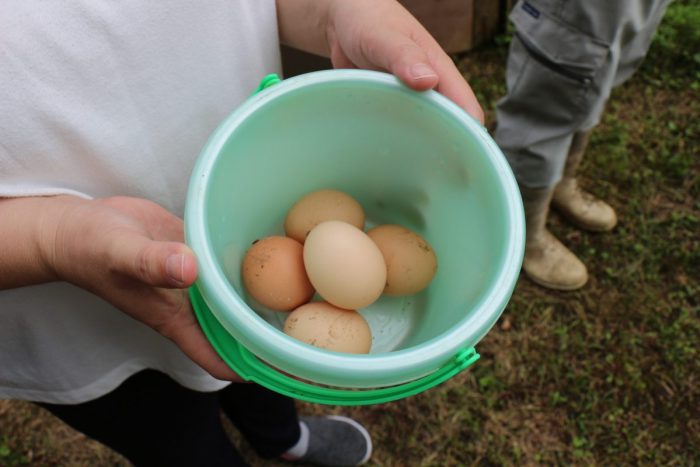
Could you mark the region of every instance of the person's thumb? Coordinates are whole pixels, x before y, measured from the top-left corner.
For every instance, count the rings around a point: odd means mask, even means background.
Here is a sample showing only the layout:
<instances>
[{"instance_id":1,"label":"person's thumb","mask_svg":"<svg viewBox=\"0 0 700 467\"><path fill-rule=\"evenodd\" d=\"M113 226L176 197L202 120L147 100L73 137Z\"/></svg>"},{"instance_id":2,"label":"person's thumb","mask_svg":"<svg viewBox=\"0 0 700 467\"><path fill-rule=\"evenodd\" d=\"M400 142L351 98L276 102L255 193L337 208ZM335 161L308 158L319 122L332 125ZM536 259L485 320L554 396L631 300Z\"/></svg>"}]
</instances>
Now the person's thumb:
<instances>
[{"instance_id":1,"label":"person's thumb","mask_svg":"<svg viewBox=\"0 0 700 467\"><path fill-rule=\"evenodd\" d=\"M189 286L195 281L197 273L196 260L194 254L186 245L176 242L162 242L139 236L131 236L127 238L122 238L111 248L110 255L111 263L116 271L152 286L171 288L184 288Z\"/></svg>"},{"instance_id":2,"label":"person's thumb","mask_svg":"<svg viewBox=\"0 0 700 467\"><path fill-rule=\"evenodd\" d=\"M386 34L394 37L381 37L381 34L368 39L371 43L364 47L366 58L372 65L382 67L396 76L409 87L416 90L425 90L434 88L438 84L439 78L438 74L425 51L409 38L400 34L387 32Z\"/></svg>"}]
</instances>

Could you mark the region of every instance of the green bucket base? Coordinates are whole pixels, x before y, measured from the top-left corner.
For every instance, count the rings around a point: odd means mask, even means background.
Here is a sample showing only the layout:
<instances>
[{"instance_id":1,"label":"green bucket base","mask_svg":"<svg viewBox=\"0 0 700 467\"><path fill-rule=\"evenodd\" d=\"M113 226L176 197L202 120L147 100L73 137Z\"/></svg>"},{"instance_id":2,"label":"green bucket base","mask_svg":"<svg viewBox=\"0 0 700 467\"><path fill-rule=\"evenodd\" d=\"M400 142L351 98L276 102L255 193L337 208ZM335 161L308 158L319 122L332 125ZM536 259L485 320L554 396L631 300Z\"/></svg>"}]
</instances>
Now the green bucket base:
<instances>
[{"instance_id":1,"label":"green bucket base","mask_svg":"<svg viewBox=\"0 0 700 467\"><path fill-rule=\"evenodd\" d=\"M463 349L447 364L425 377L395 386L369 389L348 389L324 387L298 380L281 373L264 363L232 337L211 313L197 287L193 286L189 290L192 307L203 331L214 348L226 363L243 379L256 383L276 392L296 399L319 404L352 406L384 403L412 396L435 386L451 378L474 363L479 357L474 348Z\"/></svg>"}]
</instances>

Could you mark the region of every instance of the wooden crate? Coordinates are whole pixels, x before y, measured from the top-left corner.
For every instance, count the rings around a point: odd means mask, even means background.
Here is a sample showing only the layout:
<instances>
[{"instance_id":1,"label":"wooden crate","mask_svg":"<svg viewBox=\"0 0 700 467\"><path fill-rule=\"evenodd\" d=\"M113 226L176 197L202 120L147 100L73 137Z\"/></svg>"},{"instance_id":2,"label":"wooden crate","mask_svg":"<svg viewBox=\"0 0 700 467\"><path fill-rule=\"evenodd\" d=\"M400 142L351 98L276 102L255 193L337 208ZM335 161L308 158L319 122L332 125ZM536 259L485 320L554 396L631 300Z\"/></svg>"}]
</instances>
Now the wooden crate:
<instances>
[{"instance_id":1,"label":"wooden crate","mask_svg":"<svg viewBox=\"0 0 700 467\"><path fill-rule=\"evenodd\" d=\"M465 52L486 42L505 29L508 12L515 0L399 0L426 28L448 53L456 53Z\"/></svg>"}]
</instances>

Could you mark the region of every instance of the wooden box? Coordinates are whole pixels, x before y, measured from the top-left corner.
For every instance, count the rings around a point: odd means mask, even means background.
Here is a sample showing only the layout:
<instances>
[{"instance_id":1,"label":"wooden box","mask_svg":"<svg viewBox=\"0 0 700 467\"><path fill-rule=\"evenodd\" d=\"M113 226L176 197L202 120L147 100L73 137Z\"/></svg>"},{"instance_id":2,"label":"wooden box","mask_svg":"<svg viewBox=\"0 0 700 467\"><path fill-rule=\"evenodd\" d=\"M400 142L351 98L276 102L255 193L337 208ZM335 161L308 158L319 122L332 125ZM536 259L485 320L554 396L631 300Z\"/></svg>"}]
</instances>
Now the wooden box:
<instances>
[{"instance_id":1,"label":"wooden box","mask_svg":"<svg viewBox=\"0 0 700 467\"><path fill-rule=\"evenodd\" d=\"M499 31L503 18L501 12L501 0L399 0L426 28L448 53L457 53L467 51L477 46L490 38Z\"/></svg>"}]
</instances>

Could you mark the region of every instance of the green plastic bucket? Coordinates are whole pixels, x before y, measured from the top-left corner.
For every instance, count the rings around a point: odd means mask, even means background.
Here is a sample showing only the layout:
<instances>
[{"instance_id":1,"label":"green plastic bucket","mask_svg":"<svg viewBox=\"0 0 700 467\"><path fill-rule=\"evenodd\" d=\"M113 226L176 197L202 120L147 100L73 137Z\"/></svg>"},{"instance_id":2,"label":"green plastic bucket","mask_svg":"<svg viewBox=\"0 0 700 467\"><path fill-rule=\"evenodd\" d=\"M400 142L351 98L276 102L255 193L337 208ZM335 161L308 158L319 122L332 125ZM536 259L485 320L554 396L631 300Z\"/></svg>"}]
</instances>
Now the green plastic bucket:
<instances>
[{"instance_id":1,"label":"green plastic bucket","mask_svg":"<svg viewBox=\"0 0 700 467\"><path fill-rule=\"evenodd\" d=\"M306 74L282 81L272 74L264 79L258 91L221 124L204 148L195 165L188 192L185 219L185 239L198 257L198 280L190 290L194 310L207 337L226 362L244 378L298 399L325 404L356 405L386 402L416 394L452 377L479 357L473 348L496 322L510 298L520 270L524 246L524 216L519 190L506 160L483 126L446 98L433 91L413 92L389 74L358 70L332 70ZM367 213L367 227L385 223L400 224L421 234L433 246L439 262L437 274L427 289L412 297L384 297L361 311L374 335L369 355L336 353L311 346L287 336L281 331L286 314L252 305L242 284L240 263L253 240L273 234L283 234L283 220L291 205L308 192L325 188L344 191L359 201Z\"/></svg>"}]
</instances>

